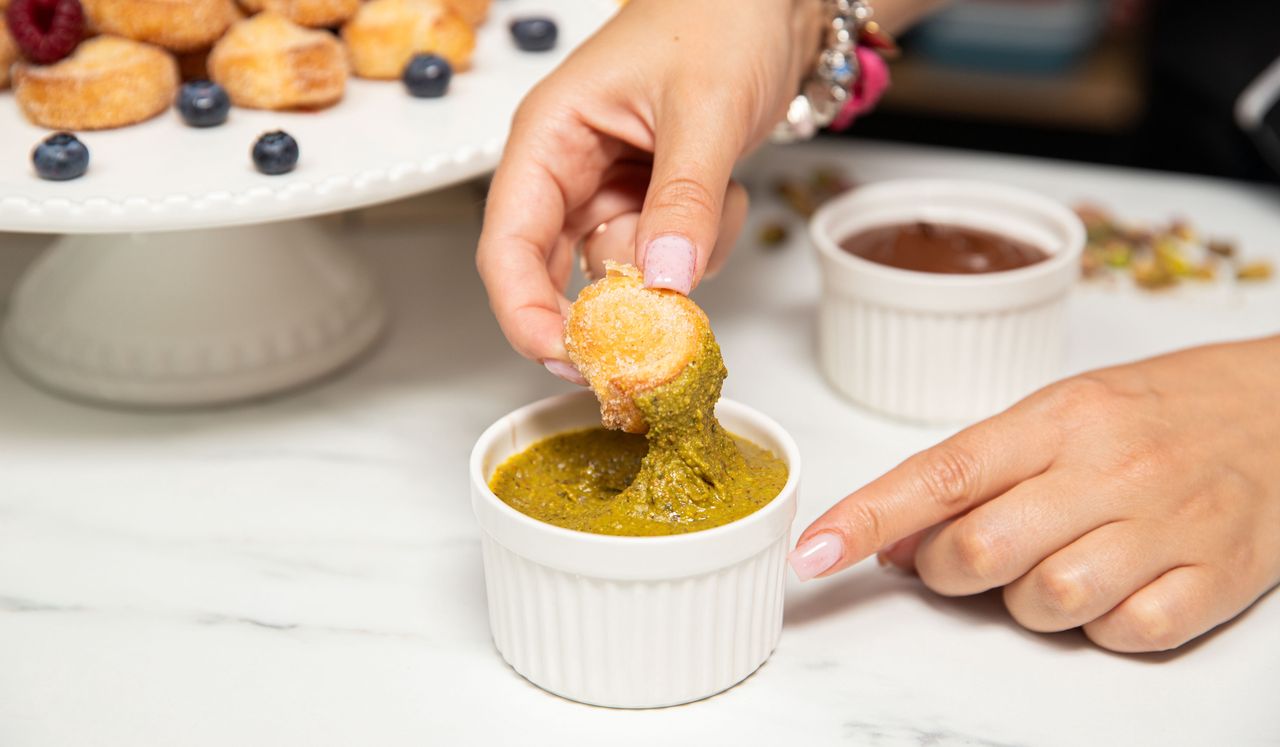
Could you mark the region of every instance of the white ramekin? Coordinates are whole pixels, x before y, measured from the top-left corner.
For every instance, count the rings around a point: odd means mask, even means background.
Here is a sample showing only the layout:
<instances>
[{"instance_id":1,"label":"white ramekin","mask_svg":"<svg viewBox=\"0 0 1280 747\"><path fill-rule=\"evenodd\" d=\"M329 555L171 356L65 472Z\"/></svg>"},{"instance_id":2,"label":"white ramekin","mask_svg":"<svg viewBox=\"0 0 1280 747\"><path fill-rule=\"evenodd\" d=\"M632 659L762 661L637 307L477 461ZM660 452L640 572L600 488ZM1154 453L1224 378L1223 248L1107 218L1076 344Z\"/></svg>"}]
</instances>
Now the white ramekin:
<instances>
[{"instance_id":1,"label":"white ramekin","mask_svg":"<svg viewBox=\"0 0 1280 747\"><path fill-rule=\"evenodd\" d=\"M756 512L728 525L693 533L663 537L617 537L566 530L528 517L499 500L488 487L488 479L503 460L542 438L569 430L600 425L598 404L588 391L542 400L510 413L487 429L475 445L470 462L473 507L480 527L491 630L498 651L517 672L545 690L582 703L623 708L661 707L702 699L731 687L753 673L772 653L781 632L785 561L796 503L800 465L798 450L792 438L773 420L743 405L722 399L716 413L729 430L773 451L789 465L789 479L777 498Z\"/></svg>"},{"instance_id":2,"label":"white ramekin","mask_svg":"<svg viewBox=\"0 0 1280 747\"><path fill-rule=\"evenodd\" d=\"M1084 227L1073 212L1057 202L1021 189L977 181L906 179L869 184L830 200L812 218L809 231L821 264L823 284L818 323L820 364L826 376L839 392L869 409L909 420L941 423L976 420L995 413L1060 375L1065 353L1065 300L1079 273L1079 262L1085 239ZM923 221L981 229L1028 242L1052 255L1045 261L1011 271L966 275L906 271L865 260L840 249L838 242L872 226Z\"/></svg>"}]
</instances>

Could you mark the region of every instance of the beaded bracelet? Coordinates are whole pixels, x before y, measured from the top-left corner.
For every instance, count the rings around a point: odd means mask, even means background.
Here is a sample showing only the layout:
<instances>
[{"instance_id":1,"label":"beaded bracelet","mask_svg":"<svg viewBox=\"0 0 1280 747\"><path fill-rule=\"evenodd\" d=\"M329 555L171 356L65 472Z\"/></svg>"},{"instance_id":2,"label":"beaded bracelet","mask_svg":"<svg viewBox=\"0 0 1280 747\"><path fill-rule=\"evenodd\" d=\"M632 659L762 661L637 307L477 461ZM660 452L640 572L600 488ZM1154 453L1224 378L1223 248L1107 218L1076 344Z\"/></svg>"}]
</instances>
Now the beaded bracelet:
<instances>
[{"instance_id":1,"label":"beaded bracelet","mask_svg":"<svg viewBox=\"0 0 1280 747\"><path fill-rule=\"evenodd\" d=\"M878 51L893 52L896 48L893 42L874 20L871 5L861 0L823 0L824 12L828 18L824 33L824 43L813 70L802 83L800 92L791 101L785 116L771 134L772 141L784 143L810 138L820 129L834 124L844 128L857 116L873 107L888 84L888 69Z\"/></svg>"}]
</instances>

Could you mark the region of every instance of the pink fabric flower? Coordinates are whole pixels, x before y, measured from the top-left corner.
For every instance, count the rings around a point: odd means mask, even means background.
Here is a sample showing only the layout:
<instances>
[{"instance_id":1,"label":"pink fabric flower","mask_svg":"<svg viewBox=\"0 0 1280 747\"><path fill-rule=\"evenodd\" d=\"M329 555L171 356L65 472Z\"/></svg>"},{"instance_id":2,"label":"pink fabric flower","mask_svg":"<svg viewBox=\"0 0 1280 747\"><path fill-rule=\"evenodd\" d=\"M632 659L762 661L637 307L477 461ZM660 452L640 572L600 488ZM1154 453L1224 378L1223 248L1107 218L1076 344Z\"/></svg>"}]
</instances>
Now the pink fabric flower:
<instances>
[{"instance_id":1,"label":"pink fabric flower","mask_svg":"<svg viewBox=\"0 0 1280 747\"><path fill-rule=\"evenodd\" d=\"M851 126L855 119L874 108L890 83L890 74L884 58L869 47L860 46L854 51L859 64L860 74L852 89L850 97L831 124L830 129L838 131L846 129Z\"/></svg>"}]
</instances>

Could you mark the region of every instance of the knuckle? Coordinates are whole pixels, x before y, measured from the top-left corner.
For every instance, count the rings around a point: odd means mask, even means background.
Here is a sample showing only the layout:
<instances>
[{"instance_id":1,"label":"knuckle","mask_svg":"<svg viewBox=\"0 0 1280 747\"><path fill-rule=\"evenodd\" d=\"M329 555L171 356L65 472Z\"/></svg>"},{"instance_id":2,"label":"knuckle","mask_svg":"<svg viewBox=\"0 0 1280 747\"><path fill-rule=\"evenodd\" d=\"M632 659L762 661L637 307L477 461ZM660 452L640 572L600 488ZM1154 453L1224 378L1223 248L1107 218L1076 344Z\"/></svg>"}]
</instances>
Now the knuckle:
<instances>
[{"instance_id":1,"label":"knuckle","mask_svg":"<svg viewBox=\"0 0 1280 747\"><path fill-rule=\"evenodd\" d=\"M1117 394L1106 381L1092 374L1083 374L1054 384L1046 391L1052 409L1057 416L1070 418L1087 417L1110 408Z\"/></svg>"},{"instance_id":2,"label":"knuckle","mask_svg":"<svg viewBox=\"0 0 1280 747\"><path fill-rule=\"evenodd\" d=\"M719 208L719 201L706 186L696 179L685 176L674 176L657 185L651 207L657 211L687 215L697 217L718 216Z\"/></svg>"},{"instance_id":3,"label":"knuckle","mask_svg":"<svg viewBox=\"0 0 1280 747\"><path fill-rule=\"evenodd\" d=\"M1156 600L1139 597L1131 600L1117 613L1117 623L1124 629L1124 635L1120 637L1126 642L1129 651L1165 651L1176 647L1183 643L1185 638L1176 621L1166 608Z\"/></svg>"},{"instance_id":4,"label":"knuckle","mask_svg":"<svg viewBox=\"0 0 1280 747\"><path fill-rule=\"evenodd\" d=\"M934 449L926 455L918 473L920 487L926 497L949 511L961 508L971 500L979 470L977 461L968 450L953 444L945 444Z\"/></svg>"},{"instance_id":5,"label":"knuckle","mask_svg":"<svg viewBox=\"0 0 1280 747\"><path fill-rule=\"evenodd\" d=\"M883 546L889 541L885 533L886 524L882 508L875 504L866 502L854 502L849 505L847 517L850 530L846 536L859 538L868 552Z\"/></svg>"},{"instance_id":6,"label":"knuckle","mask_svg":"<svg viewBox=\"0 0 1280 747\"><path fill-rule=\"evenodd\" d=\"M1032 592L1037 609L1043 613L1036 618L1042 619L1047 629L1060 629L1074 626L1080 622L1079 616L1089 603L1092 587L1079 571L1073 568L1049 567L1041 570L1033 571L1033 579Z\"/></svg>"},{"instance_id":7,"label":"knuckle","mask_svg":"<svg viewBox=\"0 0 1280 747\"><path fill-rule=\"evenodd\" d=\"M958 523L953 541L956 560L959 570L971 577L981 580L991 578L998 570L1001 560L1001 554L993 535L977 522L971 520Z\"/></svg>"},{"instance_id":8,"label":"knuckle","mask_svg":"<svg viewBox=\"0 0 1280 747\"><path fill-rule=\"evenodd\" d=\"M1114 447L1114 460L1112 469L1115 474L1132 482L1145 482L1152 478L1169 474L1169 454L1165 447L1154 437L1138 435L1117 441Z\"/></svg>"},{"instance_id":9,"label":"knuckle","mask_svg":"<svg viewBox=\"0 0 1280 747\"><path fill-rule=\"evenodd\" d=\"M1114 626L1108 618L1101 619L1082 626L1082 630L1088 640L1101 648L1118 653L1128 653L1131 649L1123 643Z\"/></svg>"},{"instance_id":10,"label":"knuckle","mask_svg":"<svg viewBox=\"0 0 1280 747\"><path fill-rule=\"evenodd\" d=\"M1265 568L1268 564L1263 557L1270 553L1265 553L1257 541L1247 536L1233 535L1233 540L1228 546L1219 562L1226 568L1234 569L1234 575L1239 577L1250 578L1257 577L1258 572ZM1221 516L1225 514L1224 510L1215 511L1216 516Z\"/></svg>"}]
</instances>

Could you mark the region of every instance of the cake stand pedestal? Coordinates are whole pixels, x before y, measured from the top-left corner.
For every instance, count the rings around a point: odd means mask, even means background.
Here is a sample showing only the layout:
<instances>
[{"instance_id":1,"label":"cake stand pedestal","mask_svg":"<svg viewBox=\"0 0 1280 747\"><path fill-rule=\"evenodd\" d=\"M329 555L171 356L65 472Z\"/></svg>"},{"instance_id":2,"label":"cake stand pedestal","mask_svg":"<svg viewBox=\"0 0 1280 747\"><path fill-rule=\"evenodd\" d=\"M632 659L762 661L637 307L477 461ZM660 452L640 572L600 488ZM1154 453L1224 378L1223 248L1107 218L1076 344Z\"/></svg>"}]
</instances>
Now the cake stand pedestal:
<instances>
[{"instance_id":1,"label":"cake stand pedestal","mask_svg":"<svg viewBox=\"0 0 1280 747\"><path fill-rule=\"evenodd\" d=\"M480 29L470 70L453 78L447 97L414 99L398 83L351 79L341 102L321 112L277 112L235 109L224 125L206 129L187 128L172 111L130 128L78 134L92 154L88 174L71 182L44 182L31 174L30 149L49 133L26 122L9 92L0 97L0 231L63 235L16 286L3 327L3 347L10 363L36 384L79 399L124 406L155 407L206 406L266 396L321 378L366 352L386 324L387 314L375 281L363 264L307 219L432 191L484 173L497 164L515 108L526 92L617 11L615 0L557 0L553 13L559 25L559 45L549 52L524 53L510 40L509 21L550 10L543 0L503 0ZM268 177L254 171L248 151L261 132L283 128L298 140L302 154L296 171Z\"/></svg>"},{"instance_id":2,"label":"cake stand pedestal","mask_svg":"<svg viewBox=\"0 0 1280 747\"><path fill-rule=\"evenodd\" d=\"M266 225L178 232L64 236L42 255L15 288L3 329L3 349L14 367L39 385L75 398L110 404L150 407L205 406L256 398L291 389L330 374L369 349L386 325L388 315L376 281L361 259L341 247L311 221L299 220Z\"/></svg>"}]
</instances>

